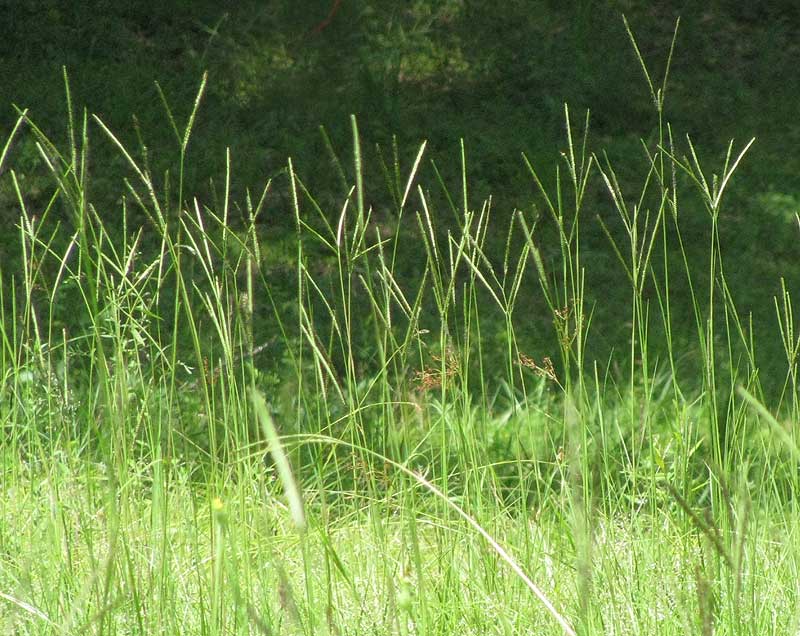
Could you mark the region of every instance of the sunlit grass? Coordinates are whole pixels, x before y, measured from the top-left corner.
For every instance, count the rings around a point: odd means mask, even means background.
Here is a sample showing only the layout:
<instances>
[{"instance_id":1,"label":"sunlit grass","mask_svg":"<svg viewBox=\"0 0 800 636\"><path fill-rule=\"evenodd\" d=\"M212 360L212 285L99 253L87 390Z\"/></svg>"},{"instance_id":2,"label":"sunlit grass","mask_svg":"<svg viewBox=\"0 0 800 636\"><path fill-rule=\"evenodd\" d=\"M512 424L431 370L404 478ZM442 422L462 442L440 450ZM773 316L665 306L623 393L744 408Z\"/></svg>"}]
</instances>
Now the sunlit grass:
<instances>
[{"instance_id":1,"label":"sunlit grass","mask_svg":"<svg viewBox=\"0 0 800 636\"><path fill-rule=\"evenodd\" d=\"M765 405L749 327L728 285L718 231L725 193L750 144L734 147L712 177L690 140L678 143L662 112L668 79L653 80L631 36L656 108L660 138L642 148L648 175L638 192L625 192L610 161L588 149L588 113L579 126L565 108L566 144L554 185L543 183L535 166L524 160L558 240L558 257L545 257L536 218L519 210L504 216L470 197L466 149L461 145L462 183L433 197L418 174L427 149L422 142L411 165L385 166L395 210L378 224L366 198L359 129L352 119L354 184L338 210L322 209L290 160L283 185L296 232L292 267L276 285L260 215L274 183L237 206L229 197L231 158L218 208L188 197L181 182L205 77L186 125L178 123L162 93L178 156L176 185L149 174L145 149L130 150L99 117L75 117L67 88L69 144L63 152L22 113L0 158L18 202L21 271L2 271L0 581L0 631L16 634L280 634L551 634L786 634L798 628L797 400L795 327L789 291L775 303L788 363L784 391L775 416ZM609 193L601 224L630 286L629 347L603 362L587 356L594 331L580 225L590 182ZM88 147L94 134L114 144L131 171L116 219L92 206ZM34 138L53 183L48 207L31 210L8 149L23 131ZM687 262L679 220L680 200L696 196L708 212L709 269L695 272ZM536 359L518 345L528 317L517 311L522 296L532 297L551 318L550 355ZM688 309L696 331L699 374L687 374L671 339L675 311ZM487 236L500 222L507 237L504 254L492 254ZM689 298L677 304L670 284L677 276L688 280ZM291 304L277 299L277 287L295 289Z\"/></svg>"}]
</instances>

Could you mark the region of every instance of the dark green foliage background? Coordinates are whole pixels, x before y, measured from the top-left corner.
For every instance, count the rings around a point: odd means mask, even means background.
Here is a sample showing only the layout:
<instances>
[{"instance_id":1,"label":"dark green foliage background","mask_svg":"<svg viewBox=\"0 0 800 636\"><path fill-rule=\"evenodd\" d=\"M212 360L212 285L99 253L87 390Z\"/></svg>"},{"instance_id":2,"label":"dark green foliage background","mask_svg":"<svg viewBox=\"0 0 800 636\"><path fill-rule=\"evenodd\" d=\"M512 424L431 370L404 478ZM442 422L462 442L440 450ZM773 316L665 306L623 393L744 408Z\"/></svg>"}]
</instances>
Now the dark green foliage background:
<instances>
[{"instance_id":1,"label":"dark green foliage background","mask_svg":"<svg viewBox=\"0 0 800 636\"><path fill-rule=\"evenodd\" d=\"M784 275L792 292L798 283L796 210L800 207L800 171L795 150L800 140L796 35L800 14L793 3L683 2L554 2L511 0L500 3L465 0L386 2L343 0L331 16L332 0L218 3L198 1L60 3L48 1L3 3L0 30L0 130L7 133L17 116L11 104L30 109L31 118L56 141L67 140L61 66L68 68L75 105L99 114L129 147L138 148L137 125L154 175L176 167L178 152L153 81L159 80L180 122L188 116L202 72L209 70L209 84L189 151L186 192L217 209L224 173L226 147L232 150L234 200L276 178L263 220L263 238L270 247L268 266L280 271L291 260L292 220L284 169L289 155L309 190L336 215L345 193L317 128L324 125L352 181L349 113L357 114L364 141L368 202L379 216L391 217L391 199L379 167L379 157L389 158L394 134L406 170L423 138L450 189L459 190L458 139L465 138L473 206L493 194L499 254L513 209L532 213L540 202L519 154L524 151L551 184L564 138L563 103L568 102L577 122L591 108L591 150L606 150L634 198L646 165L638 138L654 142L657 118L620 16L626 13L654 77L661 76L677 16L682 20L668 89L666 115L680 143L690 133L706 164L720 170L727 142L735 137L740 148L752 135L758 139L734 180L722 218L722 235L730 281L743 315L752 311L764 370L779 390L783 363L772 302ZM593 215L600 214L615 232L620 227L599 178L592 187L583 227L590 302L596 302L593 328L600 360L624 343L630 292ZM92 194L113 226L125 163L101 135L92 133ZM25 180L31 208L44 207L51 193L30 137L16 143L10 164ZM682 221L697 272L707 271L708 222L699 200L685 195ZM526 348L540 357L553 349L540 335L551 327L540 306L530 303L519 311L532 317ZM676 346L696 341L686 305L681 306L681 281L676 278ZM10 230L20 214L7 178L0 175L0 222ZM16 233L8 231L0 241L4 270L11 271L18 256ZM546 218L538 228L546 257L559 253ZM275 282L276 297L290 304L292 291ZM420 179L434 189L433 170L426 164ZM440 208L442 228L453 216ZM404 268L413 272L413 249Z\"/></svg>"}]
</instances>

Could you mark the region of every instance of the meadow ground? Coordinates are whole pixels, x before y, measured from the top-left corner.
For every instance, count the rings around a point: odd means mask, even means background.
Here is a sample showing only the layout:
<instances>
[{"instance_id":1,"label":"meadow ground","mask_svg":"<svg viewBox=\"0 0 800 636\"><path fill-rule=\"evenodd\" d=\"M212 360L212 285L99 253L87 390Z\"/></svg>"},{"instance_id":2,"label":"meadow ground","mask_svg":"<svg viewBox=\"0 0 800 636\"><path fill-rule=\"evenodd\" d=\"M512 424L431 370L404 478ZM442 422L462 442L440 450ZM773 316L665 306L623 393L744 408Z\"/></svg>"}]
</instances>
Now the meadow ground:
<instances>
[{"instance_id":1,"label":"meadow ground","mask_svg":"<svg viewBox=\"0 0 800 636\"><path fill-rule=\"evenodd\" d=\"M527 163L557 244L541 246L538 219L522 211L498 217L490 201L473 203L466 176L441 210L417 175L427 146L406 166L396 157L388 172L395 214L377 225L365 196L359 129L352 119L354 185L335 211L322 208L289 162L284 175L295 233L286 256L262 238L259 216L272 184L235 206L224 187L218 206L204 205L183 193L181 176L203 85L185 127L172 122L181 163L170 187L149 173L145 153L126 148L100 117L75 118L68 95L70 145L62 151L22 114L0 157L2 167L17 134L31 134L52 181L44 207L35 210L13 164L5 174L19 206L19 271L2 271L0 430L0 631L10 634L687 634L793 634L800 630L797 353L800 347L788 288L776 300L776 328L786 359L774 399L763 390L753 333L730 288L718 230L727 192L750 144L732 145L715 177L701 164L691 140L677 142L662 118L663 95L642 64L660 122L658 140L641 143L646 178L636 191L624 190L609 159L589 152L583 130L565 108L567 139L555 186L546 186ZM610 257L617 260L630 294L627 346L603 361L591 357L604 290L589 290L580 222L589 187L603 186L618 224L604 223ZM88 155L90 131L114 145L130 171L113 220L93 205ZM686 257L679 211L690 196L707 212L708 268L695 270ZM519 346L535 310L551 330L537 352ZM508 228L503 253L488 252L487 227L500 221ZM694 340L686 351L671 334L687 323ZM295 290L292 301L276 296L277 280Z\"/></svg>"}]
</instances>

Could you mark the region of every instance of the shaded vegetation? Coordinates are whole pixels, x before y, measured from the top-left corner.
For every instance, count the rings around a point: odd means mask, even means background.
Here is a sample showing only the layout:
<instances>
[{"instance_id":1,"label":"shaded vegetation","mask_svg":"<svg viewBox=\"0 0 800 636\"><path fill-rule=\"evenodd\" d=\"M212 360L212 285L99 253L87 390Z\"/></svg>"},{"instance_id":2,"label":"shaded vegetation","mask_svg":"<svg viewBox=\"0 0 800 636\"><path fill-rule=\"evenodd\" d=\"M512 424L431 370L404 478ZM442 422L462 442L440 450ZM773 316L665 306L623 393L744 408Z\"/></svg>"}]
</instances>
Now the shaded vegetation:
<instances>
[{"instance_id":1,"label":"shaded vegetation","mask_svg":"<svg viewBox=\"0 0 800 636\"><path fill-rule=\"evenodd\" d=\"M635 57L622 43L626 37L619 13L623 9L637 32L643 56L655 78L662 74L677 15L683 18L667 87L666 118L676 132L679 152L687 152L682 135L689 133L703 158L720 165L728 138L756 136L757 142L743 167L720 224L722 246L737 259L730 273L743 312L754 312L754 327L763 338L762 364L770 365L780 344L770 337L774 323L772 296L780 293L780 275L793 287L799 275L792 254L799 167L789 150L800 133L792 107L797 88L787 71L794 63L792 27L797 17L793 7L743 8L737 3L718 2L696 7L652 7L643 3L504 2L503 11L481 2L341 3L317 2L239 3L224 10L210 2L137 3L129 8L101 2L64 6L59 3L22 3L3 26L0 101L30 108L31 117L53 140L66 140L63 92L57 89L63 64L68 69L76 113L85 106L100 117L147 164L157 186L169 196L172 213L198 194L201 204L220 209L227 148L231 148L233 218L244 219L244 192L259 190L267 178L276 178L259 222L276 266L292 255L291 197L284 174L287 156L331 221L352 180L349 114L356 113L362 131L367 203L384 225L393 221L396 193L380 165L392 166L394 153L408 167L422 138L430 141L421 174L430 183L439 227L453 226L445 195L433 177L437 171L451 194L460 190L459 139L465 139L472 206L492 194L496 222L488 237L502 247L508 220L516 208L542 217L538 231L556 236L519 153L541 167L544 183L553 183L552 156L562 146L564 101L578 114L591 106L592 150L608 153L625 187L641 182L642 152L638 139L654 140L658 124ZM607 342L596 354L602 360L620 343L624 281L608 255L605 235L595 219L588 217L582 226L587 252L594 255L588 275L605 294L597 302L595 322ZM111 146L99 136L91 147L92 192L102 215L111 221L125 164ZM184 168L184 202L176 201L177 148L162 101L164 95L178 122L186 120L200 76L208 69L208 87ZM41 182L42 166L31 135L19 138L12 153L32 207L44 209L52 191ZM689 206L684 213L689 259L703 267L708 250L703 210ZM609 199L601 182L590 184L591 208L618 238L622 231L608 213ZM2 221L13 226L18 213L12 188L5 179L0 196ZM15 263L15 251L6 240L0 247L5 263ZM7 131L16 116L9 106L0 113ZM132 228L145 221L135 208L130 210ZM679 328L674 337L691 342L691 332Z\"/></svg>"}]
</instances>

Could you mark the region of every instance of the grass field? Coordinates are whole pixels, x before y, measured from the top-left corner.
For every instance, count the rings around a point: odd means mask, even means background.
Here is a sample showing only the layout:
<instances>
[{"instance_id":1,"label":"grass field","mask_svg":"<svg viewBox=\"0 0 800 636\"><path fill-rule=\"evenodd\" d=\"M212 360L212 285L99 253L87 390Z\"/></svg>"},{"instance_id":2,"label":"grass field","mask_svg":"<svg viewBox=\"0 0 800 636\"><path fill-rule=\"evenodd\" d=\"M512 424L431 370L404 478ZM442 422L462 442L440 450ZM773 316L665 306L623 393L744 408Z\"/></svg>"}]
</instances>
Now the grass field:
<instances>
[{"instance_id":1,"label":"grass field","mask_svg":"<svg viewBox=\"0 0 800 636\"><path fill-rule=\"evenodd\" d=\"M501 214L472 198L466 175L440 210L418 176L427 145L407 164L396 157L385 169L397 209L379 220L365 197L360 133L352 119L352 185L337 210L322 209L289 160L285 176L295 240L283 247L264 242L260 216L273 184L237 203L229 198L230 168L218 186L219 203L207 206L182 190L186 155L205 82L186 124L171 119L180 169L168 179L150 174L146 152L124 146L102 118L74 113L66 81L70 143L60 149L22 113L0 156L5 186L16 195L21 271L2 270L0 369L0 632L4 634L736 634L792 634L800 631L800 538L797 355L800 345L789 288L776 301L775 335L783 341L786 360L775 401L765 399L752 330L729 285L718 233L726 198L750 144L731 144L722 166L705 166L691 140L674 134L662 116L667 78L653 78L639 56L659 121L659 138L641 143L643 181L635 191L624 189L609 158L587 151L588 120L565 111L566 142L550 185L526 159L544 215L555 228L555 245L542 245L536 217L528 213ZM589 358L604 290L588 290L581 229L587 187L603 186L617 230L606 219L607 249L629 285L628 347L603 360ZM95 138L114 145L129 174L114 211L93 206L89 149ZM10 159L14 141L27 133L52 178L45 205L35 209ZM695 270L686 256L680 211L687 198L707 211L708 268ZM521 349L518 333L534 319L549 326L539 352ZM501 222L508 236L503 253L488 253L487 227ZM677 322L693 325L690 361L671 335ZM277 296L275 280L295 290L292 300Z\"/></svg>"}]
</instances>

